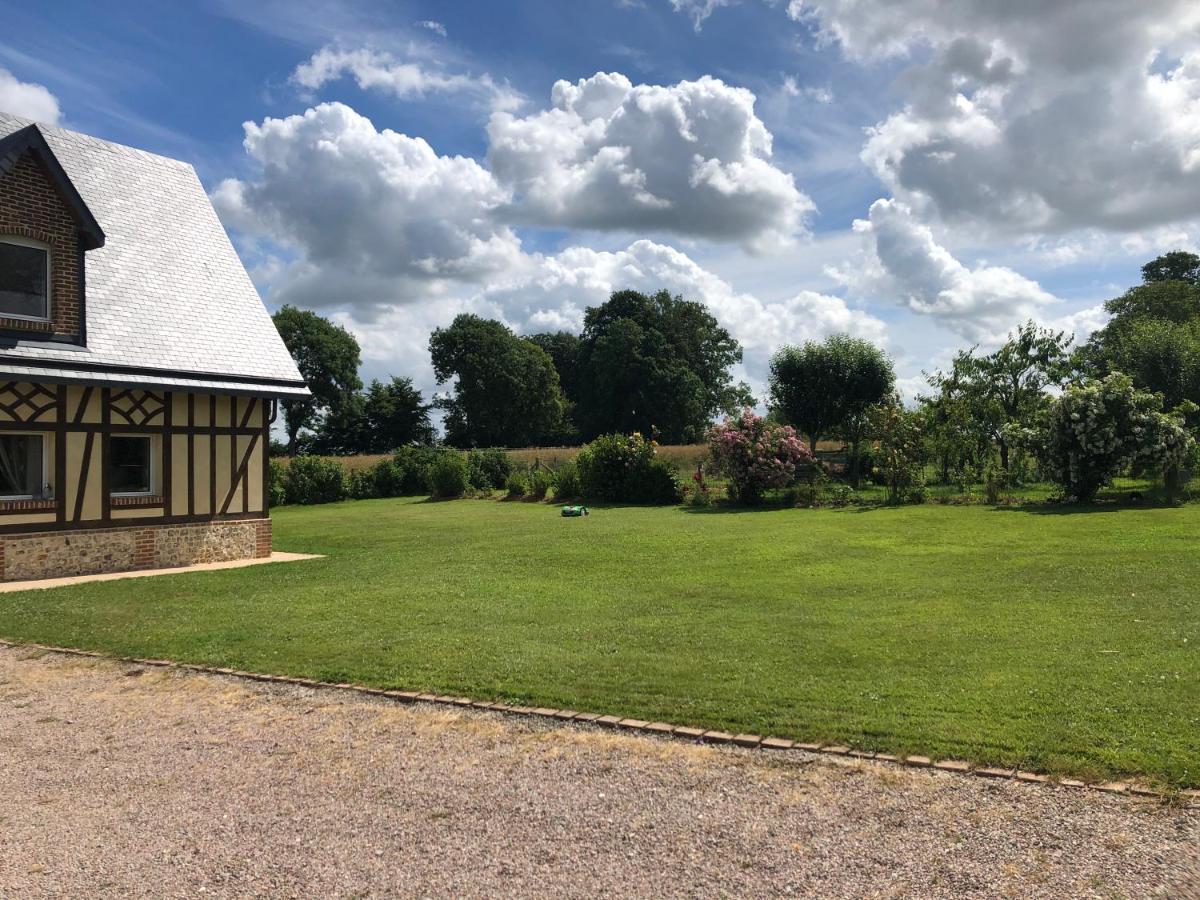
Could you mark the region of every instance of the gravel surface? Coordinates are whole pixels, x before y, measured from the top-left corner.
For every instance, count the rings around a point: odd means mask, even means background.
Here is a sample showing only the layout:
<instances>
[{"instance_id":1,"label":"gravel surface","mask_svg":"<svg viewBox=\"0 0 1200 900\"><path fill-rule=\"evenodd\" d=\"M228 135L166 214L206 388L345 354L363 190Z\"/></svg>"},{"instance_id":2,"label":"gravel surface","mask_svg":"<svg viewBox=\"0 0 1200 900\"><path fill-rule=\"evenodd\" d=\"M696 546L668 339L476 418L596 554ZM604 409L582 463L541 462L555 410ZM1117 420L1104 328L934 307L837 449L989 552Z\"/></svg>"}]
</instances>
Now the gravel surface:
<instances>
[{"instance_id":1,"label":"gravel surface","mask_svg":"<svg viewBox=\"0 0 1200 900\"><path fill-rule=\"evenodd\" d=\"M403 705L353 694L259 683L0 647L0 896L571 896L620 895L1021 896L1200 896L1200 812L1142 799L929 772L845 759L710 747L432 705Z\"/></svg>"}]
</instances>

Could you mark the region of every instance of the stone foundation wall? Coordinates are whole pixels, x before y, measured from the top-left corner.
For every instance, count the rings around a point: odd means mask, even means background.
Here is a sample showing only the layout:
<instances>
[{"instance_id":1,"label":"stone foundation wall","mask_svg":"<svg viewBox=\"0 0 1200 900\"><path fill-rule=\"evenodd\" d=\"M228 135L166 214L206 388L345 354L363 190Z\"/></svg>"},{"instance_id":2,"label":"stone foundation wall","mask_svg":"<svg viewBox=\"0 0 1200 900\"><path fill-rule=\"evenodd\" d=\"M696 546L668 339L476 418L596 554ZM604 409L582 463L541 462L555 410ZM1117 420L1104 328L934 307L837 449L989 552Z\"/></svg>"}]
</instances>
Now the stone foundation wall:
<instances>
[{"instance_id":1,"label":"stone foundation wall","mask_svg":"<svg viewBox=\"0 0 1200 900\"><path fill-rule=\"evenodd\" d=\"M180 524L149 525L70 531L38 532L0 535L0 580L12 581L168 567L269 556L271 552L271 523L269 518Z\"/></svg>"}]
</instances>

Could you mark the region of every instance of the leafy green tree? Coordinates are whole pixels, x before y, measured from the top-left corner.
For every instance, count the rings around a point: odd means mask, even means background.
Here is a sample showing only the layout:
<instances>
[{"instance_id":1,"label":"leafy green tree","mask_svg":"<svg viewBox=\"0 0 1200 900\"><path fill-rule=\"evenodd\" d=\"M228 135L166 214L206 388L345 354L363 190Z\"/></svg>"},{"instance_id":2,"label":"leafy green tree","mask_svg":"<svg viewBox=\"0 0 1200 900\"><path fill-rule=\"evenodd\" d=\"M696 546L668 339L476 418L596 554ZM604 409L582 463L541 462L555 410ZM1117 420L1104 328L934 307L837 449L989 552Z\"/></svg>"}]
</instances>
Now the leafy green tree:
<instances>
[{"instance_id":1,"label":"leafy green tree","mask_svg":"<svg viewBox=\"0 0 1200 900\"><path fill-rule=\"evenodd\" d=\"M387 383L374 379L365 391L356 393L347 399L321 423L314 446L315 451L323 453L389 453L400 447L432 444L436 436L430 418L431 404L427 403L409 378L394 377Z\"/></svg>"},{"instance_id":2,"label":"leafy green tree","mask_svg":"<svg viewBox=\"0 0 1200 900\"><path fill-rule=\"evenodd\" d=\"M1002 468L1007 472L1010 467L1010 442L1005 431L1013 426L1029 426L1049 400L1048 387L1062 385L1072 371L1071 336L1040 327L1030 320L1017 329L1000 349L989 355L977 355L975 348L961 352L955 357L950 375L937 374L931 379L945 408L959 404L999 451Z\"/></svg>"},{"instance_id":3,"label":"leafy green tree","mask_svg":"<svg viewBox=\"0 0 1200 900\"><path fill-rule=\"evenodd\" d=\"M665 443L698 442L711 421L720 412L732 411L753 402L746 384L735 384L729 370L742 359L741 347L702 304L660 291L652 296L629 290L614 292L606 303L587 310L579 348L577 420L585 439L606 433L656 433Z\"/></svg>"},{"instance_id":4,"label":"leafy green tree","mask_svg":"<svg viewBox=\"0 0 1200 900\"><path fill-rule=\"evenodd\" d=\"M1139 387L1162 395L1166 409L1174 410L1186 401L1200 402L1200 318L1182 324L1158 318L1140 318L1125 322L1108 330L1103 339L1104 368L1109 372L1122 372L1130 376Z\"/></svg>"},{"instance_id":5,"label":"leafy green tree","mask_svg":"<svg viewBox=\"0 0 1200 900\"><path fill-rule=\"evenodd\" d=\"M940 472L941 483L959 482L964 485L980 479L992 451L993 443L992 431L985 423L976 418L972 402L952 372L948 376L939 372L926 376L928 382L936 391L934 395L918 397L925 425L924 437L929 451Z\"/></svg>"},{"instance_id":6,"label":"leafy green tree","mask_svg":"<svg viewBox=\"0 0 1200 900\"><path fill-rule=\"evenodd\" d=\"M546 351L551 358L559 377L560 387L564 396L570 404L578 402L580 340L579 336L566 331L531 334L526 338Z\"/></svg>"},{"instance_id":7,"label":"leafy green tree","mask_svg":"<svg viewBox=\"0 0 1200 900\"><path fill-rule=\"evenodd\" d=\"M389 382L373 380L367 390L365 400L366 417L370 427L371 438L364 452L373 453L388 453L402 446L431 445L435 439L435 431L430 419L431 403L426 403L420 391L414 386L411 378L393 376Z\"/></svg>"},{"instance_id":8,"label":"leafy green tree","mask_svg":"<svg viewBox=\"0 0 1200 900\"><path fill-rule=\"evenodd\" d=\"M360 348L354 337L343 328L314 313L285 305L271 318L313 395L309 400L287 400L282 403L289 456L296 454L301 430L317 429L324 417L337 413L342 404L349 402L362 385L357 373L360 363Z\"/></svg>"},{"instance_id":9,"label":"leafy green tree","mask_svg":"<svg viewBox=\"0 0 1200 900\"><path fill-rule=\"evenodd\" d=\"M1158 257L1142 267L1143 283L1150 283L1174 281L1200 286L1200 256L1186 251L1172 251Z\"/></svg>"},{"instance_id":10,"label":"leafy green tree","mask_svg":"<svg viewBox=\"0 0 1200 900\"><path fill-rule=\"evenodd\" d=\"M1168 410L1178 409L1183 402L1200 403L1200 258L1181 250L1158 257L1143 267L1144 283L1109 301L1105 305L1112 318L1106 326L1095 333L1080 353L1078 363L1081 370L1095 378L1118 372L1127 373L1138 387L1161 394Z\"/></svg>"},{"instance_id":11,"label":"leafy green tree","mask_svg":"<svg viewBox=\"0 0 1200 900\"><path fill-rule=\"evenodd\" d=\"M429 344L434 371L440 385L453 381L452 391L437 397L434 404L446 412L445 425L447 442L457 447L522 446L539 444L561 431L565 403L554 364L547 352L529 340L518 337L502 323L466 313L456 317L450 326L433 331Z\"/></svg>"},{"instance_id":12,"label":"leafy green tree","mask_svg":"<svg viewBox=\"0 0 1200 900\"><path fill-rule=\"evenodd\" d=\"M1106 302L1105 307L1113 318L1103 331L1114 325L1119 327L1128 322L1140 319L1157 319L1177 323L1184 323L1200 318L1200 286L1181 281L1164 281L1140 285L1130 289L1125 294Z\"/></svg>"},{"instance_id":13,"label":"leafy green tree","mask_svg":"<svg viewBox=\"0 0 1200 900\"><path fill-rule=\"evenodd\" d=\"M565 403L561 426L555 431L547 435L547 442L562 445L573 445L579 443L579 434L575 424L577 403L579 399L579 374L580 340L577 335L565 331L531 334L527 339L546 351L551 358L558 376Z\"/></svg>"},{"instance_id":14,"label":"leafy green tree","mask_svg":"<svg viewBox=\"0 0 1200 900\"><path fill-rule=\"evenodd\" d=\"M866 414L870 434L878 443L878 467L888 491L889 503L922 502L925 497L923 470L925 461L923 436L925 421L920 411L906 409L896 393L882 402L871 407Z\"/></svg>"},{"instance_id":15,"label":"leafy green tree","mask_svg":"<svg viewBox=\"0 0 1200 900\"><path fill-rule=\"evenodd\" d=\"M868 426L867 410L889 398L894 388L895 378L892 362L883 351L869 342L838 333L821 342L808 342L801 347L787 346L777 352L770 361L769 387L772 407L777 416L806 435L813 455L819 439L839 435L850 446L849 477L851 484L858 487L860 448Z\"/></svg>"}]
</instances>

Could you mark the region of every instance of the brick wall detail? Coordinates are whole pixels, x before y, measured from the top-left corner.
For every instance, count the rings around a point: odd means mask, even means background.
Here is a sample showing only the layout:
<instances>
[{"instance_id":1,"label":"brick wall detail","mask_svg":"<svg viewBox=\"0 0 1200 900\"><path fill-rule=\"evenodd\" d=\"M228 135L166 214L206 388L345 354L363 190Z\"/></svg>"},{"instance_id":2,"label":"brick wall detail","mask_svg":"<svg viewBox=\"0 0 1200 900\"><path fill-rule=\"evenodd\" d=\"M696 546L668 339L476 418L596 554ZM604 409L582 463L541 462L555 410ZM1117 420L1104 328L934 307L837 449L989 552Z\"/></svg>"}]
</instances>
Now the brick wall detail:
<instances>
[{"instance_id":1,"label":"brick wall detail","mask_svg":"<svg viewBox=\"0 0 1200 900\"><path fill-rule=\"evenodd\" d=\"M271 521L252 519L167 525L142 525L96 529L0 535L0 580L11 581L146 569L178 567L201 563L268 557L271 552Z\"/></svg>"},{"instance_id":2,"label":"brick wall detail","mask_svg":"<svg viewBox=\"0 0 1200 900\"><path fill-rule=\"evenodd\" d=\"M44 333L49 331L59 335L78 336L80 332L80 255L77 223L40 163L33 155L25 153L7 174L0 175L0 235L18 236L50 245L51 259L51 321L49 325L0 317L0 328L18 329Z\"/></svg>"}]
</instances>

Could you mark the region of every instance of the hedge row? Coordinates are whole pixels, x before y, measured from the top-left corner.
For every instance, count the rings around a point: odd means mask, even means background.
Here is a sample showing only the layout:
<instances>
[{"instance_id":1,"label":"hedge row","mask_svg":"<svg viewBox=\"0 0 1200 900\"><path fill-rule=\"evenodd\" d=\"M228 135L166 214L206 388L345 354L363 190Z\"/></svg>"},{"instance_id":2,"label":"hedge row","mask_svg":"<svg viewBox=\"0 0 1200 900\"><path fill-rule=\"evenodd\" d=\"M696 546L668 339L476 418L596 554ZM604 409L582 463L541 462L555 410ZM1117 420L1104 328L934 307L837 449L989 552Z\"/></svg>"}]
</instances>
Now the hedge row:
<instances>
[{"instance_id":1,"label":"hedge row","mask_svg":"<svg viewBox=\"0 0 1200 900\"><path fill-rule=\"evenodd\" d=\"M448 448L407 447L368 468L350 471L336 460L318 456L298 456L287 464L271 459L269 491L272 505L329 503L344 500L429 495L440 499L505 490L508 496L542 499L552 492L555 499L584 499L590 501L669 504L679 502L682 496L675 466L656 457L656 445L638 436L606 435L583 448L576 459L554 469L517 467L505 451L498 449L472 450L465 454Z\"/></svg>"}]
</instances>

